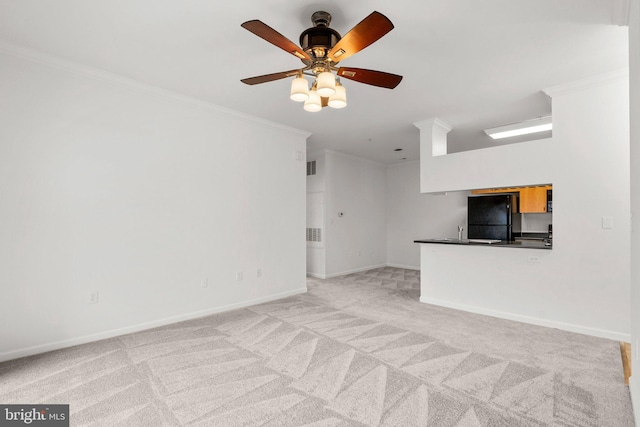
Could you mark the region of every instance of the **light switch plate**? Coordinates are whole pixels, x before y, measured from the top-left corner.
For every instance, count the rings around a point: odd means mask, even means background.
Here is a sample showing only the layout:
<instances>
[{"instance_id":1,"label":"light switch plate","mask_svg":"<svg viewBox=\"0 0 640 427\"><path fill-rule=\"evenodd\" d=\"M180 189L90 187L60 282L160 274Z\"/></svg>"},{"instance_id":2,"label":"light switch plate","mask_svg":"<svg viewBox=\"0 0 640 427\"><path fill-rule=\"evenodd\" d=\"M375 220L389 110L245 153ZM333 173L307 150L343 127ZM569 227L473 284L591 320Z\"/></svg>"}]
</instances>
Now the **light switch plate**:
<instances>
[{"instance_id":1,"label":"light switch plate","mask_svg":"<svg viewBox=\"0 0 640 427\"><path fill-rule=\"evenodd\" d=\"M613 218L609 216L603 216L602 219L602 228L605 229L613 229Z\"/></svg>"}]
</instances>

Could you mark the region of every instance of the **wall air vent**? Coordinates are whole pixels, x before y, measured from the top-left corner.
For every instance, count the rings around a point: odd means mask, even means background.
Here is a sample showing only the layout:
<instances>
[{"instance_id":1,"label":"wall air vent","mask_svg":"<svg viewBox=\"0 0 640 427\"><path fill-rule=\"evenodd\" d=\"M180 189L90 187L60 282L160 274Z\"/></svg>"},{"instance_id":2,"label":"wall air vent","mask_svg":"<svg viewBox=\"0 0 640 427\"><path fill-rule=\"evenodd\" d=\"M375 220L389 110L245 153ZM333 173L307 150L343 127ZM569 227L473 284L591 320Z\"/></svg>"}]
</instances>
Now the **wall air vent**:
<instances>
[{"instance_id":1,"label":"wall air vent","mask_svg":"<svg viewBox=\"0 0 640 427\"><path fill-rule=\"evenodd\" d=\"M306 228L306 240L309 242L321 242L322 240L322 229L320 228Z\"/></svg>"},{"instance_id":2,"label":"wall air vent","mask_svg":"<svg viewBox=\"0 0 640 427\"><path fill-rule=\"evenodd\" d=\"M314 175L316 175L316 160L307 162L307 176Z\"/></svg>"}]
</instances>

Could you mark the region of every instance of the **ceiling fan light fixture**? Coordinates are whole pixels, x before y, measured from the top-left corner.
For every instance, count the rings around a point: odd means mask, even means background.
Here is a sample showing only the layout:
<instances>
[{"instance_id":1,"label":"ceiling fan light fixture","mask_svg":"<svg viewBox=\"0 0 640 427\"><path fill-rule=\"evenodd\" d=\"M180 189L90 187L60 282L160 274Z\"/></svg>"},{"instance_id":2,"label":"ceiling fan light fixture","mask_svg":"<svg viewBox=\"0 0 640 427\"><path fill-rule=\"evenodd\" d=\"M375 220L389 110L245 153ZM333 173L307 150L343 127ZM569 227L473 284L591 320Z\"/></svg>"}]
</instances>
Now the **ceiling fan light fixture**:
<instances>
[{"instance_id":1,"label":"ceiling fan light fixture","mask_svg":"<svg viewBox=\"0 0 640 427\"><path fill-rule=\"evenodd\" d=\"M303 107L305 111L312 112L319 112L322 108L320 95L314 90L309 91L309 98L305 102Z\"/></svg>"},{"instance_id":2,"label":"ceiling fan light fixture","mask_svg":"<svg viewBox=\"0 0 640 427\"><path fill-rule=\"evenodd\" d=\"M346 91L345 87L338 82L335 89L335 93L329 97L328 106L337 109L346 107L347 103L346 95Z\"/></svg>"},{"instance_id":3,"label":"ceiling fan light fixture","mask_svg":"<svg viewBox=\"0 0 640 427\"><path fill-rule=\"evenodd\" d=\"M334 58L338 58L339 57L345 53L345 50L341 48L342 49L339 49L333 54Z\"/></svg>"},{"instance_id":4,"label":"ceiling fan light fixture","mask_svg":"<svg viewBox=\"0 0 640 427\"><path fill-rule=\"evenodd\" d=\"M290 95L290 99L297 102L301 102L306 101L309 97L309 89L307 80L303 76L298 76L292 81Z\"/></svg>"},{"instance_id":5,"label":"ceiling fan light fixture","mask_svg":"<svg viewBox=\"0 0 640 427\"><path fill-rule=\"evenodd\" d=\"M329 97L335 93L336 89L336 80L334 74L328 71L325 71L318 74L316 78L317 85L317 89L318 94L322 97Z\"/></svg>"}]
</instances>

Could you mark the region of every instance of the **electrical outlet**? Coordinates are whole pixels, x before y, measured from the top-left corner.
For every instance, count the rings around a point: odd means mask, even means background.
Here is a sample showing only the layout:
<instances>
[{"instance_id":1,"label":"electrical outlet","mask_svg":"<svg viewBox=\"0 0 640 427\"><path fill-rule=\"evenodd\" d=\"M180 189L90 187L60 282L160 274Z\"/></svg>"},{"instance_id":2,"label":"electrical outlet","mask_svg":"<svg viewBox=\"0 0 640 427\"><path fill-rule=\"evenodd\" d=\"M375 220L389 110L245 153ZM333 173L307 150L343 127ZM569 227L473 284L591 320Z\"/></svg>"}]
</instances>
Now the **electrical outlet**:
<instances>
[{"instance_id":1,"label":"electrical outlet","mask_svg":"<svg viewBox=\"0 0 640 427\"><path fill-rule=\"evenodd\" d=\"M95 291L89 291L89 293L87 295L87 304L97 304L99 301L99 294L97 290L93 290Z\"/></svg>"},{"instance_id":2,"label":"electrical outlet","mask_svg":"<svg viewBox=\"0 0 640 427\"><path fill-rule=\"evenodd\" d=\"M257 269L256 273L256 277L260 278L262 276L262 272L261 269Z\"/></svg>"},{"instance_id":3,"label":"electrical outlet","mask_svg":"<svg viewBox=\"0 0 640 427\"><path fill-rule=\"evenodd\" d=\"M202 281L201 282L200 284L201 288L205 288L208 287L208 278L204 278L200 280Z\"/></svg>"},{"instance_id":4,"label":"electrical outlet","mask_svg":"<svg viewBox=\"0 0 640 427\"><path fill-rule=\"evenodd\" d=\"M531 263L541 263L541 258L538 256L529 256L528 258L528 262Z\"/></svg>"},{"instance_id":5,"label":"electrical outlet","mask_svg":"<svg viewBox=\"0 0 640 427\"><path fill-rule=\"evenodd\" d=\"M242 271L238 271L236 274L236 281L242 281L243 279L243 273Z\"/></svg>"}]
</instances>

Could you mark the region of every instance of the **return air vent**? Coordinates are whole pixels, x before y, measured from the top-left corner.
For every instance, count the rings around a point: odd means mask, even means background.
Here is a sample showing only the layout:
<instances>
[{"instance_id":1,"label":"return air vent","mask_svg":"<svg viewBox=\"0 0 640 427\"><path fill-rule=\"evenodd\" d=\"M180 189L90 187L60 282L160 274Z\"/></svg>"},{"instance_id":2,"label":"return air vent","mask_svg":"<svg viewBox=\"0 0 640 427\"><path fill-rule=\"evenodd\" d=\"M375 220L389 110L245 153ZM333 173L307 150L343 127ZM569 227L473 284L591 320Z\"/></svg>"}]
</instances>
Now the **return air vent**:
<instances>
[{"instance_id":1,"label":"return air vent","mask_svg":"<svg viewBox=\"0 0 640 427\"><path fill-rule=\"evenodd\" d=\"M306 228L306 240L310 242L321 242L322 240L322 229L320 228Z\"/></svg>"},{"instance_id":2,"label":"return air vent","mask_svg":"<svg viewBox=\"0 0 640 427\"><path fill-rule=\"evenodd\" d=\"M314 175L316 175L316 160L307 162L307 176Z\"/></svg>"}]
</instances>

